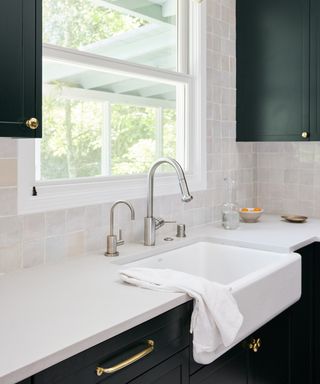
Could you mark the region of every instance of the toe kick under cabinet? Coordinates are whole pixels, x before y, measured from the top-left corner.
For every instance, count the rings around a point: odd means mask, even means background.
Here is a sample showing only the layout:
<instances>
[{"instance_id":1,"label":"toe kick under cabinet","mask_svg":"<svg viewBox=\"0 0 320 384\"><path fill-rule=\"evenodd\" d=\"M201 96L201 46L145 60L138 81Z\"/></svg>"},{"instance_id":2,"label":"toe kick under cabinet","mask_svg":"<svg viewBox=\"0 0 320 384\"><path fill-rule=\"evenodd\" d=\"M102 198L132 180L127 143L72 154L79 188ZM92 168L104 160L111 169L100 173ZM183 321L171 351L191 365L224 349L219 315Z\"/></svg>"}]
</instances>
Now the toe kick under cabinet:
<instances>
[{"instance_id":1,"label":"toe kick under cabinet","mask_svg":"<svg viewBox=\"0 0 320 384\"><path fill-rule=\"evenodd\" d=\"M316 278L320 273L320 247L317 242L298 251L302 257L302 297L298 302L248 337L211 364L204 366L195 363L192 358L192 339L189 333L190 316L192 309L192 302L188 302L144 323L55 365L22 382L27 384L127 384L271 384L320 384L319 348L320 334L320 282Z\"/></svg>"}]
</instances>

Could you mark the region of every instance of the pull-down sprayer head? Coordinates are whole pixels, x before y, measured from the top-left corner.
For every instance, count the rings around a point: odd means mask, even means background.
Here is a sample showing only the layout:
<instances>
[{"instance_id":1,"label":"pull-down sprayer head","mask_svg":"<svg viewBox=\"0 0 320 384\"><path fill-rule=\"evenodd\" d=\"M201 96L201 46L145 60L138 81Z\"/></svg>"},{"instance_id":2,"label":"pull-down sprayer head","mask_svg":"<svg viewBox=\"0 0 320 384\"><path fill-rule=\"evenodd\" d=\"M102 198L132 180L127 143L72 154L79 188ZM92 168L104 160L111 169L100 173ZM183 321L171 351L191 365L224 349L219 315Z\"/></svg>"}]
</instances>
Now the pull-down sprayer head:
<instances>
[{"instance_id":1,"label":"pull-down sprayer head","mask_svg":"<svg viewBox=\"0 0 320 384\"><path fill-rule=\"evenodd\" d=\"M175 170L177 174L183 202L190 202L193 198L189 191L186 179L182 167L175 159L167 157L169 158L160 158L153 163L149 171L148 176L148 192L147 213L147 217L153 217L153 197L154 175L156 170L161 164L166 163L172 166Z\"/></svg>"}]
</instances>

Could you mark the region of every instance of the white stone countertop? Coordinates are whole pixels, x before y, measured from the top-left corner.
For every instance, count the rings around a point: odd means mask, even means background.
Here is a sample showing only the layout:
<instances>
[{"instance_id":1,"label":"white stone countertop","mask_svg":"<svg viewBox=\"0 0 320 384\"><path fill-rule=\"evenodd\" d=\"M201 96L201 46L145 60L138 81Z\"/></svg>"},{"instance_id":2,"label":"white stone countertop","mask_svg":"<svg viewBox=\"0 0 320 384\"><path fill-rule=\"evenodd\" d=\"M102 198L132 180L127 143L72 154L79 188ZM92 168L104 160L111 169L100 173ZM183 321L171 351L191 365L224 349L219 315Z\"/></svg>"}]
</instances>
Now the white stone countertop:
<instances>
[{"instance_id":1,"label":"white stone countertop","mask_svg":"<svg viewBox=\"0 0 320 384\"><path fill-rule=\"evenodd\" d=\"M85 257L70 259L55 264L45 265L18 271L0 276L0 384L15 383L148 320L189 300L188 295L150 291L145 289L133 288L120 282L118 272L121 266L115 263L123 263L170 249L195 241L209 239L221 243L277 252L291 252L320 239L320 220L310 219L305 224L294 224L281 221L279 216L263 215L259 223L251 224L242 223L239 229L228 231L217 225L208 225L187 231L187 239L176 239L169 243L159 239L155 247L145 247L141 244L126 244L120 248L121 255L116 259L106 258L102 253L89 255Z\"/></svg>"}]
</instances>

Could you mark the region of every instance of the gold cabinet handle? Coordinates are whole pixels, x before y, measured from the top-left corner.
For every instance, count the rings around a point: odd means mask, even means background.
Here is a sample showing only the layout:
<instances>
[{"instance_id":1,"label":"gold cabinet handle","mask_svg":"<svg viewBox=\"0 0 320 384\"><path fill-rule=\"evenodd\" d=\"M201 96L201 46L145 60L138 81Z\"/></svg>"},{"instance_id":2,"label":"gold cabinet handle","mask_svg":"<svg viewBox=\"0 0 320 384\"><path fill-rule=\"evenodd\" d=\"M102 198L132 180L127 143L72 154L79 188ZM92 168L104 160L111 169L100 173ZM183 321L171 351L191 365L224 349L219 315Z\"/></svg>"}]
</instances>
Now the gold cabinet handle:
<instances>
[{"instance_id":1,"label":"gold cabinet handle","mask_svg":"<svg viewBox=\"0 0 320 384\"><path fill-rule=\"evenodd\" d=\"M39 122L37 118L33 117L29 119L26 122L26 126L31 129L34 130L38 128L39 124Z\"/></svg>"},{"instance_id":2,"label":"gold cabinet handle","mask_svg":"<svg viewBox=\"0 0 320 384\"><path fill-rule=\"evenodd\" d=\"M305 139L309 138L309 134L310 135L308 131L303 131L301 135L303 139L304 138Z\"/></svg>"},{"instance_id":3,"label":"gold cabinet handle","mask_svg":"<svg viewBox=\"0 0 320 384\"><path fill-rule=\"evenodd\" d=\"M261 339L259 338L257 339L251 339L249 343L249 349L256 353L258 352L260 348L262 343L261 344Z\"/></svg>"},{"instance_id":4,"label":"gold cabinet handle","mask_svg":"<svg viewBox=\"0 0 320 384\"><path fill-rule=\"evenodd\" d=\"M101 376L104 374L111 374L116 372L136 362L151 353L154 349L154 344L155 344L153 340L147 340L147 348L140 352L127 359L122 362L118 363L118 364L108 368L98 367L96 368L96 372L97 376Z\"/></svg>"}]
</instances>

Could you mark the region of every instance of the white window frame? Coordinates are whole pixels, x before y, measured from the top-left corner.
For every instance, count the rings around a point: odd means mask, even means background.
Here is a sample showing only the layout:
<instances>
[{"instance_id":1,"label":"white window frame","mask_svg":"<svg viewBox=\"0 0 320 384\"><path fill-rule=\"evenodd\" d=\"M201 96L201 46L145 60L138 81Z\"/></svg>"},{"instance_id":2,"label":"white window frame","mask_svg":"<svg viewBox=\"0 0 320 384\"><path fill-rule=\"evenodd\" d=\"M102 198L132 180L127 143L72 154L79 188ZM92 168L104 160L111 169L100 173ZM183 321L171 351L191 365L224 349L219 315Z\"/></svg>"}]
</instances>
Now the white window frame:
<instances>
[{"instance_id":1,"label":"white window frame","mask_svg":"<svg viewBox=\"0 0 320 384\"><path fill-rule=\"evenodd\" d=\"M191 191L204 190L207 186L206 161L206 38L206 1L199 4L195 1L191 0L189 23L190 33L189 74L156 69L138 64L128 64L119 60L83 53L78 53L66 48L58 49L48 44L45 48L45 57L64 60L67 56L68 60L77 64L80 58L85 65L93 69L101 69L102 63L106 63L106 70L125 73L148 79L155 79L162 82L177 85L177 91L183 92L187 83L188 93L183 99L190 107L186 116L178 116L176 120L186 119L183 125L189 127L188 132L183 132L186 147L189 151L184 163L188 170L186 177ZM18 143L18 214L24 214L69 208L79 206L105 203L120 199L133 199L145 197L147 192L146 175L113 176L40 182L35 182L35 140L29 139L20 139ZM157 176L156 195L168 195L179 191L178 183L174 174L159 174ZM33 185L37 190L37 196L32 196ZM179 64L186 67L185 61ZM186 53L181 52L184 58ZM186 37L186 32L181 34Z\"/></svg>"}]
</instances>

